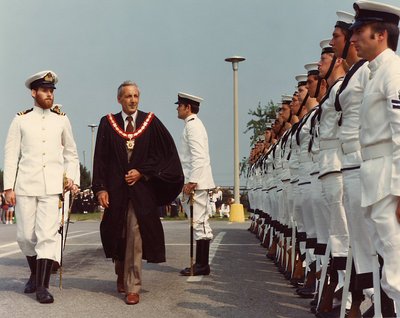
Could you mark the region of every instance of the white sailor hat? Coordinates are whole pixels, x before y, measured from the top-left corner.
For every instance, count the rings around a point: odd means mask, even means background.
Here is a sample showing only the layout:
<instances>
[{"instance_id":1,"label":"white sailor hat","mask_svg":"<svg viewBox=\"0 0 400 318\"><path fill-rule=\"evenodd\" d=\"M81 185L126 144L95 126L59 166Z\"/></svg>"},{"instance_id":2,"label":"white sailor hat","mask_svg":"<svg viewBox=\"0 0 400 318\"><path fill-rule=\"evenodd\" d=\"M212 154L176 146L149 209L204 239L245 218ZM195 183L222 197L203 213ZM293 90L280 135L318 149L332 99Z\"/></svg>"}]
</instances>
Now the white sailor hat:
<instances>
[{"instance_id":1,"label":"white sailor hat","mask_svg":"<svg viewBox=\"0 0 400 318\"><path fill-rule=\"evenodd\" d=\"M348 30L354 22L354 15L350 13L342 11L337 11L336 13L338 18L337 23L336 21L335 27L339 27L339 28Z\"/></svg>"},{"instance_id":2,"label":"white sailor hat","mask_svg":"<svg viewBox=\"0 0 400 318\"><path fill-rule=\"evenodd\" d=\"M204 100L200 97L189 94L181 92L179 92L178 95L178 101L174 104L181 104L179 103L189 104L193 105L200 106L200 102L201 102Z\"/></svg>"},{"instance_id":3,"label":"white sailor hat","mask_svg":"<svg viewBox=\"0 0 400 318\"><path fill-rule=\"evenodd\" d=\"M313 62L311 63L305 64L304 68L305 68L307 72L307 76L314 75L319 75L318 64L317 62Z\"/></svg>"},{"instance_id":4,"label":"white sailor hat","mask_svg":"<svg viewBox=\"0 0 400 318\"><path fill-rule=\"evenodd\" d=\"M262 135L259 135L257 139L258 141L263 142L265 141L265 137L263 133Z\"/></svg>"},{"instance_id":5,"label":"white sailor hat","mask_svg":"<svg viewBox=\"0 0 400 318\"><path fill-rule=\"evenodd\" d=\"M290 104L292 100L293 96L292 95L284 94L281 96L282 104Z\"/></svg>"},{"instance_id":6,"label":"white sailor hat","mask_svg":"<svg viewBox=\"0 0 400 318\"><path fill-rule=\"evenodd\" d=\"M325 39L320 42L320 46L322 50L321 55L327 53L334 53L332 46L329 44L331 40L329 39Z\"/></svg>"},{"instance_id":7,"label":"white sailor hat","mask_svg":"<svg viewBox=\"0 0 400 318\"><path fill-rule=\"evenodd\" d=\"M356 1L353 5L355 12L355 21L350 28L351 30L359 28L363 25L374 22L383 22L398 25L400 17L400 8L387 4L369 1L363 1L359 0L361 1Z\"/></svg>"},{"instance_id":8,"label":"white sailor hat","mask_svg":"<svg viewBox=\"0 0 400 318\"><path fill-rule=\"evenodd\" d=\"M307 79L307 74L302 74L295 76L296 81L298 82L298 86L297 87L303 86L306 85Z\"/></svg>"},{"instance_id":9,"label":"white sailor hat","mask_svg":"<svg viewBox=\"0 0 400 318\"><path fill-rule=\"evenodd\" d=\"M57 76L53 71L49 70L44 70L46 71L42 71L30 76L25 82L25 86L29 89L36 89L39 87L46 87L56 89L55 85L58 81L58 77Z\"/></svg>"}]
</instances>

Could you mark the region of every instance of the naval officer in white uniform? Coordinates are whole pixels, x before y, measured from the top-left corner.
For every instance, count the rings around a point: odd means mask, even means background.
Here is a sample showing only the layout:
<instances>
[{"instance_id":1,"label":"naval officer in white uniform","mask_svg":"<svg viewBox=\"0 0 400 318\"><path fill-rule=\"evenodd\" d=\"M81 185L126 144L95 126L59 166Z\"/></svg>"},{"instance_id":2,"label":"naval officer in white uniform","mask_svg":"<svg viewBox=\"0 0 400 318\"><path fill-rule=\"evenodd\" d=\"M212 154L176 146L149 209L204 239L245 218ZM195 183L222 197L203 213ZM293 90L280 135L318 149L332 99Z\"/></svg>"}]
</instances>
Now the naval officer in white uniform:
<instances>
[{"instance_id":1,"label":"naval officer in white uniform","mask_svg":"<svg viewBox=\"0 0 400 318\"><path fill-rule=\"evenodd\" d=\"M24 255L26 255L31 272L30 278L25 287L25 293L32 293L36 291L36 298L41 303L50 303L54 301L53 296L47 291L52 263L56 258L56 249L60 247L57 243L59 224L59 201L63 191L74 190L79 182L79 161L76 146L68 117L63 113L52 110L55 85L58 81L56 73L49 71L43 71L29 77L25 84L30 91L34 102L33 108L19 113L13 120L8 131L5 147L4 187L7 201L14 205L18 221L17 226L17 241Z\"/></svg>"},{"instance_id":2,"label":"naval officer in white uniform","mask_svg":"<svg viewBox=\"0 0 400 318\"><path fill-rule=\"evenodd\" d=\"M209 261L208 263L210 241L213 237L212 231L209 222L209 216L207 210L208 190L215 187L212 174L209 152L207 132L200 118L197 116L202 98L185 93L178 93L177 110L179 118L185 121L185 127L181 138L180 157L185 179L182 204L185 212L188 215L190 211L189 196L192 191L194 191L193 217L194 237L196 241L196 262L194 268L194 275L208 275L210 272ZM181 271L181 275L190 275L190 268L186 268Z\"/></svg>"}]
</instances>

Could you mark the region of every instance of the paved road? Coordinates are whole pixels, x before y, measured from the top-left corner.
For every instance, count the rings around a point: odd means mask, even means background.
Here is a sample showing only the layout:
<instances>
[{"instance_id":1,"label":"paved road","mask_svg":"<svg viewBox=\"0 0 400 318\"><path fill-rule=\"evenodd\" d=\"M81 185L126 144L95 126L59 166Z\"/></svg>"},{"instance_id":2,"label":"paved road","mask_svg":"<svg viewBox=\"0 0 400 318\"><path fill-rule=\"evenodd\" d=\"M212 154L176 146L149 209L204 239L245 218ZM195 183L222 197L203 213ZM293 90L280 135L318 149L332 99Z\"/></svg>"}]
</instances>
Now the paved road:
<instances>
[{"instance_id":1,"label":"paved road","mask_svg":"<svg viewBox=\"0 0 400 318\"><path fill-rule=\"evenodd\" d=\"M167 262L162 264L143 264L143 286L140 303L134 306L125 305L123 297L116 292L115 276L112 262L105 258L100 243L98 222L87 221L71 224L64 261L63 290L58 289L59 281L58 275L52 275L50 289L55 298L55 304L45 305L37 303L33 294L29 295L23 294L23 288L29 274L26 261L15 242L16 225L8 225L0 224L0 317L32 318L37 317L151 317L173 318L186 317L282 317L315 317L309 311L308 301L293 295L294 290L276 269L274 265L265 258L265 251L253 235L246 230L249 226L249 222L232 224L226 221L212 221L215 238L211 246L211 264L212 272L210 276L197 277L192 281L178 275L179 270L189 263L189 244L188 226L185 221L164 221L164 225L167 247Z\"/></svg>"}]
</instances>

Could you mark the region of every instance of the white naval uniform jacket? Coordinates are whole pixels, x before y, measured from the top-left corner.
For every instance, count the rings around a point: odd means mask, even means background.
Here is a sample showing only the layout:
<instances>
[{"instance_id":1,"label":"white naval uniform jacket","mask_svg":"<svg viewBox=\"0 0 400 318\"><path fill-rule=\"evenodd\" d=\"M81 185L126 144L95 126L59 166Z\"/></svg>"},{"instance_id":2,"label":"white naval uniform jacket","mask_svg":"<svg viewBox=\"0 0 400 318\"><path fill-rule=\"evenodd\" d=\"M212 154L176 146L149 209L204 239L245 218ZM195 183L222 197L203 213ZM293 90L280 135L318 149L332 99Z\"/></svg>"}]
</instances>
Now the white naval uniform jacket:
<instances>
[{"instance_id":1,"label":"white naval uniform jacket","mask_svg":"<svg viewBox=\"0 0 400 318\"><path fill-rule=\"evenodd\" d=\"M319 124L319 137L320 149L319 156L320 176L324 175L331 172L341 171L341 152L339 148L339 135L338 122L340 114L336 110L334 105L336 94L340 87L342 80L339 80L331 87L328 98L321 104L322 115ZM337 146L329 146L327 150L323 145L330 142L335 142L336 140Z\"/></svg>"},{"instance_id":2,"label":"white naval uniform jacket","mask_svg":"<svg viewBox=\"0 0 400 318\"><path fill-rule=\"evenodd\" d=\"M213 179L209 153L208 138L206 130L201 120L194 113L185 119L185 126L181 138L180 158L185 178L185 184L189 182L197 183L196 190L202 190L214 188L215 186Z\"/></svg>"},{"instance_id":3,"label":"white naval uniform jacket","mask_svg":"<svg viewBox=\"0 0 400 318\"><path fill-rule=\"evenodd\" d=\"M346 168L360 166L361 162L361 154L360 150L356 150L357 146L359 143L359 134L360 120L359 113L361 102L363 97L364 89L369 80L369 76L370 72L368 66L368 62L365 62L353 75L349 81L347 86L340 94L338 98L342 109L342 122L340 128L339 138L342 145L342 149L343 153L342 158L342 168ZM345 145L350 145L352 149L346 149Z\"/></svg>"},{"instance_id":4,"label":"white naval uniform jacket","mask_svg":"<svg viewBox=\"0 0 400 318\"><path fill-rule=\"evenodd\" d=\"M387 49L369 63L370 75L370 79L365 87L363 99L360 109L360 141L363 160L360 173L361 181L361 189L362 193L361 204L364 207L372 205L390 194L400 197L400 58L391 49ZM366 160L364 153L365 149L373 145L382 145L387 143L392 146L389 154L386 154L381 150L374 154L376 158Z\"/></svg>"},{"instance_id":5,"label":"white naval uniform jacket","mask_svg":"<svg viewBox=\"0 0 400 318\"><path fill-rule=\"evenodd\" d=\"M73 136L71 126L69 120L65 114L58 114L49 109L45 110L35 105L32 110L20 113L14 118L10 126L7 137L5 146L4 175L4 189L13 189L17 195L34 196L40 196L58 194L62 193L63 189L63 175L65 171L67 177L73 180L75 184L79 184L79 162L76 145Z\"/></svg>"}]
</instances>

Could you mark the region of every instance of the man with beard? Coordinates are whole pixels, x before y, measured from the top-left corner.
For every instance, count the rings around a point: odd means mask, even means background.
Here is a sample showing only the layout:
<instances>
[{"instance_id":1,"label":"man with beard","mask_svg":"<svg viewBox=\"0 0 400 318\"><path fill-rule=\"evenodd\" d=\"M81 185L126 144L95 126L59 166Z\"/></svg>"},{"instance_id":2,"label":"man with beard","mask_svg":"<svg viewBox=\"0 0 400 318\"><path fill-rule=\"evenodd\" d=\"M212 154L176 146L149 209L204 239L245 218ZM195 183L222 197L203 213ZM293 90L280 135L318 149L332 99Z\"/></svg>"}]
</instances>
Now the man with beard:
<instances>
[{"instance_id":1,"label":"man with beard","mask_svg":"<svg viewBox=\"0 0 400 318\"><path fill-rule=\"evenodd\" d=\"M107 258L112 258L115 263L115 272L117 276L117 292L125 294L125 301L129 306L139 303L139 293L142 283L142 258L151 263L158 263L165 262L165 245L163 228L158 213L158 206L168 204L178 196L183 184L183 174L176 148L173 140L168 131L158 118L152 112L146 113L138 110L140 94L137 84L131 81L125 81L118 87L117 98L118 102L122 107L122 111L116 114L109 114L101 119L97 135L94 158L93 179L93 191L96 195L101 206L105 208L103 219L100 226L101 237L104 250Z\"/></svg>"},{"instance_id":2,"label":"man with beard","mask_svg":"<svg viewBox=\"0 0 400 318\"><path fill-rule=\"evenodd\" d=\"M58 81L56 73L50 71L43 71L29 77L25 84L30 91L34 101L33 108L19 113L13 120L9 129L5 147L5 159L4 182L6 201L16 206L17 224L17 241L23 253L26 257L31 271L31 275L25 287L24 293L32 293L36 291L36 298L41 303L50 303L54 301L53 297L48 291L50 274L53 261L57 259L56 253L59 224L59 206L60 196L67 191L71 190L76 191L79 183L79 161L70 123L65 114L52 110L55 85Z\"/></svg>"}]
</instances>

